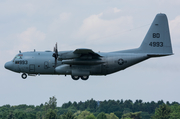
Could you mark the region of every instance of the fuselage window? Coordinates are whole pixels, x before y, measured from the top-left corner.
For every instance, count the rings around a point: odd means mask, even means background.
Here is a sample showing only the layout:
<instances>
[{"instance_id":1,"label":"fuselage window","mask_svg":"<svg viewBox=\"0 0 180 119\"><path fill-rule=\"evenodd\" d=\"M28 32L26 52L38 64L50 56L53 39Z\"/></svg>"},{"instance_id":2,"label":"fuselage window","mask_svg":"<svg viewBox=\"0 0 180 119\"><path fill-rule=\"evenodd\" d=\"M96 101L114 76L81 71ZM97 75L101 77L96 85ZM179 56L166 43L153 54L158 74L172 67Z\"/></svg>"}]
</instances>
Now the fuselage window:
<instances>
[{"instance_id":1,"label":"fuselage window","mask_svg":"<svg viewBox=\"0 0 180 119\"><path fill-rule=\"evenodd\" d=\"M15 64L19 64L19 61L15 61Z\"/></svg>"},{"instance_id":2,"label":"fuselage window","mask_svg":"<svg viewBox=\"0 0 180 119\"><path fill-rule=\"evenodd\" d=\"M22 54L18 54L18 56L17 54L13 60L14 63L15 59L23 59L23 55Z\"/></svg>"},{"instance_id":3,"label":"fuselage window","mask_svg":"<svg viewBox=\"0 0 180 119\"><path fill-rule=\"evenodd\" d=\"M24 65L28 64L28 61L26 60L18 60L20 61L15 61L15 64L20 64Z\"/></svg>"}]
</instances>

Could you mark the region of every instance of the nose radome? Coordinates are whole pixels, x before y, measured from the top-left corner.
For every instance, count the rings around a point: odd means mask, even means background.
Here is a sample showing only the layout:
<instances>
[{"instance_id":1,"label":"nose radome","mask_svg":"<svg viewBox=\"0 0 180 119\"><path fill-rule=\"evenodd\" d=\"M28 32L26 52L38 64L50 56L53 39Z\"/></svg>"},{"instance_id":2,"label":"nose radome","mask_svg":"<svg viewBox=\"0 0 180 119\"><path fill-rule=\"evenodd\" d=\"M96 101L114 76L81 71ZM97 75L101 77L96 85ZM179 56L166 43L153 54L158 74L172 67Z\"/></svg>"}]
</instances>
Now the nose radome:
<instances>
[{"instance_id":1,"label":"nose radome","mask_svg":"<svg viewBox=\"0 0 180 119\"><path fill-rule=\"evenodd\" d=\"M14 64L10 61L11 62L6 62L4 66L5 68L11 70L13 68L12 64Z\"/></svg>"}]
</instances>

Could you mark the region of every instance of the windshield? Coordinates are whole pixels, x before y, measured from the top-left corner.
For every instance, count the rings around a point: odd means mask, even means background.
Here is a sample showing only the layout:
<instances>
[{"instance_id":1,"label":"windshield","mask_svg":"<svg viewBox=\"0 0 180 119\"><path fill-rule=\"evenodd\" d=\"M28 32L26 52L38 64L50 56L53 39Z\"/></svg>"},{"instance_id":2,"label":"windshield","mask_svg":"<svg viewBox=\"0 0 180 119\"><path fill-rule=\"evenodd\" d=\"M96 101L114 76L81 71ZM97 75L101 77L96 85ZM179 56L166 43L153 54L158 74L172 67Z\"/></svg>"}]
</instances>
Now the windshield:
<instances>
[{"instance_id":1,"label":"windshield","mask_svg":"<svg viewBox=\"0 0 180 119\"><path fill-rule=\"evenodd\" d=\"M18 56L17 54L13 60L13 63L15 59L23 59L23 54L18 54Z\"/></svg>"}]
</instances>

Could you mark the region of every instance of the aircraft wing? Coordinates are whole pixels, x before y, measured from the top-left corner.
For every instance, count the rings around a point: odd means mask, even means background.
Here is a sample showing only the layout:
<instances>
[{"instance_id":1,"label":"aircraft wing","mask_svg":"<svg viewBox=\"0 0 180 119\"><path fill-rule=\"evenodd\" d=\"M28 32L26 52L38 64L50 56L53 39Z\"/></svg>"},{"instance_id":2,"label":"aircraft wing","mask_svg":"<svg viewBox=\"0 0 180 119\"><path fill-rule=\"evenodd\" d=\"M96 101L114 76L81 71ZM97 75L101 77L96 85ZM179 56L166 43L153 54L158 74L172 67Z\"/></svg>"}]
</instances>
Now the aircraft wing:
<instances>
[{"instance_id":1,"label":"aircraft wing","mask_svg":"<svg viewBox=\"0 0 180 119\"><path fill-rule=\"evenodd\" d=\"M61 53L62 62L63 64L78 65L95 65L105 63L99 59L101 58L99 57L103 57L101 56L90 49L86 49L82 48L80 49L76 49L76 50L65 54L64 57Z\"/></svg>"},{"instance_id":2,"label":"aircraft wing","mask_svg":"<svg viewBox=\"0 0 180 119\"><path fill-rule=\"evenodd\" d=\"M100 59L98 58L103 56L101 56L97 53L96 53L90 49L80 48L81 49L77 49L73 51L66 51L64 52L62 51L58 53L58 59L60 60L75 59L80 59L78 58L83 59L93 59L91 58L96 59Z\"/></svg>"},{"instance_id":3,"label":"aircraft wing","mask_svg":"<svg viewBox=\"0 0 180 119\"><path fill-rule=\"evenodd\" d=\"M80 54L81 56L85 55L89 55L98 57L102 57L101 56L90 49L80 48L81 49L77 49L72 53L76 54Z\"/></svg>"}]
</instances>

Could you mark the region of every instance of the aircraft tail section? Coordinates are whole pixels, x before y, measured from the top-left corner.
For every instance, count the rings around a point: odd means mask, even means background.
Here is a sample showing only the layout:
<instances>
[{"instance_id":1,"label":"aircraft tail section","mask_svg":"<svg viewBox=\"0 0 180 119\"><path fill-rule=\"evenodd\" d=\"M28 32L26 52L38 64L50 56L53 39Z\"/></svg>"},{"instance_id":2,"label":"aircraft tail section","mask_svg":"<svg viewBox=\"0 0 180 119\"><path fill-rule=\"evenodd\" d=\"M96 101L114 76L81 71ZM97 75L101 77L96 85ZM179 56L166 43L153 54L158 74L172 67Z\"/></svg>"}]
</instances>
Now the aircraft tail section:
<instances>
[{"instance_id":1,"label":"aircraft tail section","mask_svg":"<svg viewBox=\"0 0 180 119\"><path fill-rule=\"evenodd\" d=\"M159 13L161 14L157 14L151 26L146 35L141 45L138 50L139 50L140 53L146 53L151 56L166 55L171 55L173 54L172 51L171 41L169 29L168 22L166 15Z\"/></svg>"}]
</instances>

